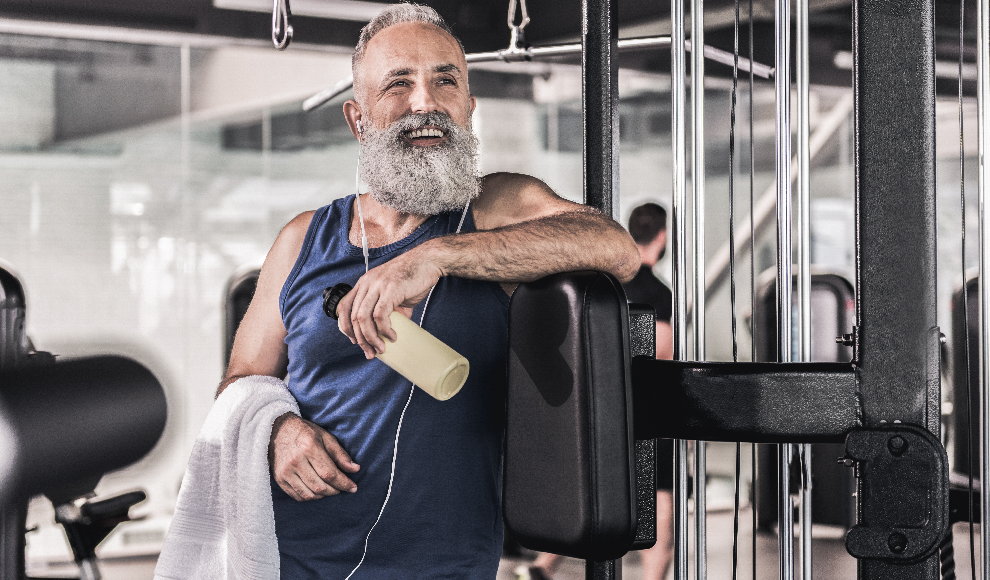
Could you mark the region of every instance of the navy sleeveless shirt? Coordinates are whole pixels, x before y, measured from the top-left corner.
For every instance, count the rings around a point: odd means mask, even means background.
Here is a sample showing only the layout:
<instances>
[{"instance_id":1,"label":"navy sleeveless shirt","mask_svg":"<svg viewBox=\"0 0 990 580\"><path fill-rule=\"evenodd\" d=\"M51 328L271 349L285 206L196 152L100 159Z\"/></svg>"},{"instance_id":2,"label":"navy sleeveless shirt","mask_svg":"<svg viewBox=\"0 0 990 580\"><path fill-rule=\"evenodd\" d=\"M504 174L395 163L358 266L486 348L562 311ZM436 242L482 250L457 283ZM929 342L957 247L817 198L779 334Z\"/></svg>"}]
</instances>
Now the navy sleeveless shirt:
<instances>
[{"instance_id":1,"label":"navy sleeveless shirt","mask_svg":"<svg viewBox=\"0 0 990 580\"><path fill-rule=\"evenodd\" d=\"M343 580L361 560L367 538L366 556L352 579L492 579L496 576L503 535L500 502L508 296L497 283L450 277L441 278L428 304L423 327L470 360L470 374L462 390L446 402L437 401L377 359L368 361L321 309L324 288L343 281L353 286L364 272L362 250L347 241L354 198L352 194L316 211L296 263L280 294L280 309L287 333L289 388L299 403L302 415L332 433L361 469L350 476L358 490L303 503L294 500L271 482L282 578ZM368 251L372 268L434 237L455 233L461 215L459 211L433 216L402 241ZM409 399L399 434L392 491L384 511L400 414ZM461 231L475 230L470 210ZM423 303L415 308L412 320L419 322Z\"/></svg>"}]
</instances>

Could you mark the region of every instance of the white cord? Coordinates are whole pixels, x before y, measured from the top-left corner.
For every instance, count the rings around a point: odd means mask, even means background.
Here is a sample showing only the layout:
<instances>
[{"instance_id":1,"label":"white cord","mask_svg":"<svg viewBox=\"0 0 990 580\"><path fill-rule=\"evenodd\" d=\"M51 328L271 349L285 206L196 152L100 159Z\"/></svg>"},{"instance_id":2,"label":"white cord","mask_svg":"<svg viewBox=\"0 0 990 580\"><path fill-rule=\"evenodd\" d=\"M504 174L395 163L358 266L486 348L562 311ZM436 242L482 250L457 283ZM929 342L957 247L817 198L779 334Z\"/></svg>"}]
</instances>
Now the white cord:
<instances>
[{"instance_id":1,"label":"white cord","mask_svg":"<svg viewBox=\"0 0 990 580\"><path fill-rule=\"evenodd\" d=\"M379 522L389 501L391 495L394 479L399 437L405 413L411 401L416 386L411 383L409 396L401 413L394 440L389 483L385 499L376 520L367 534L361 559L344 580L349 580L364 562L371 534ZM421 328L425 318L426 310L435 287L436 283L431 288L426 298L419 323ZM462 212L456 233L460 234L470 203L469 199ZM359 207L359 218L364 232L364 221ZM367 273L367 250L365 249L366 269Z\"/></svg>"},{"instance_id":2,"label":"white cord","mask_svg":"<svg viewBox=\"0 0 990 580\"><path fill-rule=\"evenodd\" d=\"M385 500L378 515L374 523L366 536L364 550L361 559L355 567L344 580L349 580L362 564L365 559L371 534L379 521L390 498L394 478L397 455L399 432L400 432L405 413L411 401L415 387L413 386L410 391L409 396L401 413L394 443L390 477L388 489Z\"/></svg>"},{"instance_id":3,"label":"white cord","mask_svg":"<svg viewBox=\"0 0 990 580\"><path fill-rule=\"evenodd\" d=\"M360 180L359 176L360 166L360 161L356 168L356 173L355 177L356 183L356 203L358 210L362 236L361 235L363 257L364 257L366 273L369 271L369 253L368 244L360 199Z\"/></svg>"}]
</instances>

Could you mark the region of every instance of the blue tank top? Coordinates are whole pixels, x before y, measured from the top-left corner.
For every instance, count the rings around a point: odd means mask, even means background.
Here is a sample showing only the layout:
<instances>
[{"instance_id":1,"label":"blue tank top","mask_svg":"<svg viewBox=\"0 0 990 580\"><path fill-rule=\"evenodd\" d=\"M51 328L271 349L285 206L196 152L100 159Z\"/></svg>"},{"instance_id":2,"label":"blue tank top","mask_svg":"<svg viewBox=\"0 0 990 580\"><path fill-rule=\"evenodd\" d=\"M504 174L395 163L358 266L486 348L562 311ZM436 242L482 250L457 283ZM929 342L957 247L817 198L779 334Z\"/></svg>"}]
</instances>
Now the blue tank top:
<instances>
[{"instance_id":1,"label":"blue tank top","mask_svg":"<svg viewBox=\"0 0 990 580\"><path fill-rule=\"evenodd\" d=\"M280 294L280 309L287 333L289 388L297 400L303 417L318 424L334 436L362 469L351 477L359 490L308 502L296 502L272 482L273 503L283 579L343 580L361 560L369 530L382 513L368 540L366 559L352 579L492 579L496 576L503 534L500 503L508 297L497 283L450 277L442 278L430 298L423 327L470 360L470 373L463 390L446 402L438 402L377 359L369 362L322 311L322 292L329 286L342 282L354 285L364 272L362 250L347 241L354 196L350 195L316 211L296 263ZM372 268L432 238L456 232L460 211L433 216L402 241L369 250ZM412 396L401 424L392 491L384 511L397 429L411 390ZM470 211L461 231L475 230ZM423 303L414 310L413 321L420 321Z\"/></svg>"}]
</instances>

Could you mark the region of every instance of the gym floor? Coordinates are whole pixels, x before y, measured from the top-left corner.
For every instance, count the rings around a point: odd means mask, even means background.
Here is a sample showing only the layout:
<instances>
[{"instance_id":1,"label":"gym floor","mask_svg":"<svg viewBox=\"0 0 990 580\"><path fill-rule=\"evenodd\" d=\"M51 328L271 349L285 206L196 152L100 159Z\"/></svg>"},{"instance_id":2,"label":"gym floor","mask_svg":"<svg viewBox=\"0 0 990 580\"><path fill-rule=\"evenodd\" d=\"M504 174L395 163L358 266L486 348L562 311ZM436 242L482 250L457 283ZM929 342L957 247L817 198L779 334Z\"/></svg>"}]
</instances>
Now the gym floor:
<instances>
[{"instance_id":1,"label":"gym floor","mask_svg":"<svg viewBox=\"0 0 990 580\"><path fill-rule=\"evenodd\" d=\"M814 532L813 553L813 575L816 580L850 580L856 578L856 561L845 552L841 529L833 528L816 528ZM732 536L733 520L731 511L708 512L708 578L726 580L732 578ZM105 561L100 564L104 580L152 580L155 558L135 558L120 560ZM775 534L757 534L757 578L771 580L778 577L777 562L778 549ZM741 512L740 525L739 561L737 578L745 580L752 578L752 548L751 513L748 509ZM970 577L968 524L956 524L953 530L957 577L964 580ZM555 576L555 580L584 580L584 564L581 560L565 559ZM515 580L514 568L532 561L526 558L504 558L500 564L497 580ZM639 580L643 579L638 556L630 553L623 561L623 580ZM43 570L45 576L54 576L61 573L72 574L71 567ZM978 549L979 531L977 527L976 543ZM693 553L690 562L693 576ZM801 577L798 569L794 577ZM795 553L800 548L795 544ZM36 574L43 571L30 571Z\"/></svg>"}]
</instances>

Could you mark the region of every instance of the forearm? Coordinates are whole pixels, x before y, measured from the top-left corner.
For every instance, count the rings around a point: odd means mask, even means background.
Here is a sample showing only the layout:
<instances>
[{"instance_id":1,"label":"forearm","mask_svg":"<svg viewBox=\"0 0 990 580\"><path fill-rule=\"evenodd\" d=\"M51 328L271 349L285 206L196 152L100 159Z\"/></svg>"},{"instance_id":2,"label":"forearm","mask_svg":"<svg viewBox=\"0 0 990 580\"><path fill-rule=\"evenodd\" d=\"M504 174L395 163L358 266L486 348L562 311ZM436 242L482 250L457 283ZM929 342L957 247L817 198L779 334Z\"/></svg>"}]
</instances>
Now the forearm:
<instances>
[{"instance_id":1,"label":"forearm","mask_svg":"<svg viewBox=\"0 0 990 580\"><path fill-rule=\"evenodd\" d=\"M427 258L437 264L443 275L510 283L532 281L554 273L570 271L595 270L610 273L623 282L630 280L638 270L640 259L635 245L628 233L615 222L593 211L571 211L495 229L443 237L432 240L421 247Z\"/></svg>"}]
</instances>

